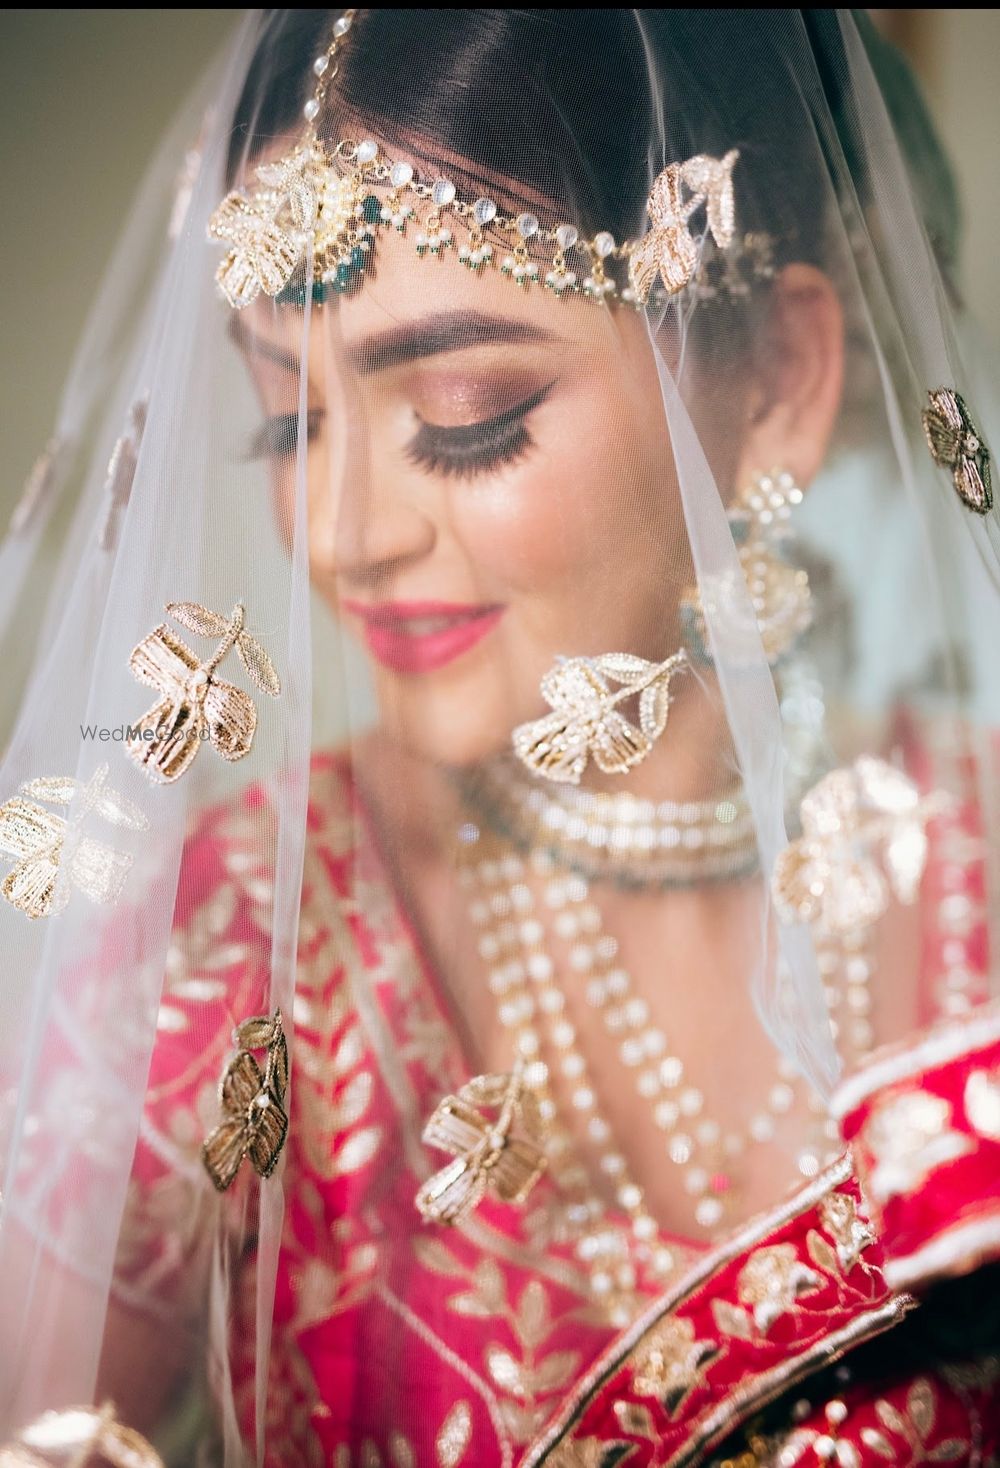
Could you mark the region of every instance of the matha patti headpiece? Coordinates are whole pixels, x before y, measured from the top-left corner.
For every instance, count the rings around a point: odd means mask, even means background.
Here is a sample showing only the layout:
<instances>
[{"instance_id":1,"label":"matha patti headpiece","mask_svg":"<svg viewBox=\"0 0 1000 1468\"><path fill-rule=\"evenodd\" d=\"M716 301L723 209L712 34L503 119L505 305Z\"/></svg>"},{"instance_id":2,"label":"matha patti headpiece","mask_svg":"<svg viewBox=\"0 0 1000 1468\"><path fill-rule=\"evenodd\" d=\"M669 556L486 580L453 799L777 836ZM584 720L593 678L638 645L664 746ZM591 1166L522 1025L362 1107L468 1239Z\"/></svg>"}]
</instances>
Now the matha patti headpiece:
<instances>
[{"instance_id":1,"label":"matha patti headpiece","mask_svg":"<svg viewBox=\"0 0 1000 1468\"><path fill-rule=\"evenodd\" d=\"M251 193L231 190L210 218L208 236L229 246L216 277L228 304L239 310L263 294L302 305L307 284L292 281L305 265L314 303L356 290L372 260L380 232L410 233L419 256L455 249L459 260L474 272L495 268L524 288L539 282L559 296L581 293L597 302L619 300L637 307L651 300L658 276L667 297L698 281L702 245L688 227L693 214L704 208L707 230L718 248L745 259L735 278L774 275L769 242L759 235L736 237L732 173L740 153L733 148L720 160L703 154L669 166L656 178L647 203L650 227L643 239L619 244L608 230L587 238L570 222L546 226L530 211L505 216L491 198L462 199L450 178L419 180L410 162L389 159L374 139L342 139L330 150L316 131L328 88L338 69L337 58L358 12L348 9L335 23L330 45L314 62L316 89L304 107L305 129L292 153L256 168L258 187ZM730 273L717 274L711 295L725 289Z\"/></svg>"}]
</instances>

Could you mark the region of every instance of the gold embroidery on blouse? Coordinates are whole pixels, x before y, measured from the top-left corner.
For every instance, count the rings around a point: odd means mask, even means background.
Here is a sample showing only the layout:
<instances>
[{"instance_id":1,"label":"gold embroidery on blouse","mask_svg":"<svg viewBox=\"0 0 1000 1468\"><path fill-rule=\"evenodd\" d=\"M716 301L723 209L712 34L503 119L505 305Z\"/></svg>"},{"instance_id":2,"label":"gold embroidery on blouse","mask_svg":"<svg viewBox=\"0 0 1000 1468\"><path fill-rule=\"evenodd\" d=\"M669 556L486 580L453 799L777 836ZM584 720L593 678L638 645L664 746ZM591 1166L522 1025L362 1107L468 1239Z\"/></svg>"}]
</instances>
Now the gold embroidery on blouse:
<instances>
[{"instance_id":1,"label":"gold embroidery on blouse","mask_svg":"<svg viewBox=\"0 0 1000 1468\"><path fill-rule=\"evenodd\" d=\"M675 1416L692 1390L702 1382L705 1372L721 1353L716 1342L696 1339L694 1324L686 1319L672 1317L664 1320L653 1329L645 1340L636 1361L631 1390L637 1395L653 1396L660 1400L668 1416Z\"/></svg>"},{"instance_id":2,"label":"gold embroidery on blouse","mask_svg":"<svg viewBox=\"0 0 1000 1468\"><path fill-rule=\"evenodd\" d=\"M215 670L234 646L248 675L260 690L275 698L280 692L280 681L267 653L244 628L245 610L238 604L229 619L190 601L168 603L165 610L179 623L200 636L220 638L216 651L203 661L163 623L135 646L128 663L136 679L164 695L130 730L126 743L127 752L155 783L172 783L188 769L203 741L207 739L223 758L236 762L250 752L257 719L256 706L245 691L216 676Z\"/></svg>"},{"instance_id":3,"label":"gold embroidery on blouse","mask_svg":"<svg viewBox=\"0 0 1000 1468\"><path fill-rule=\"evenodd\" d=\"M780 1316L793 1309L798 1299L820 1288L823 1283L822 1277L800 1260L792 1242L762 1247L753 1253L739 1275L737 1285L740 1301L751 1308L755 1324L764 1335Z\"/></svg>"},{"instance_id":4,"label":"gold embroidery on blouse","mask_svg":"<svg viewBox=\"0 0 1000 1468\"><path fill-rule=\"evenodd\" d=\"M931 1171L972 1151L973 1146L969 1139L951 1127L951 1106L944 1098L922 1091L910 1091L886 1098L876 1105L863 1130L863 1140L875 1160L869 1181L869 1190L874 1200L881 1204L893 1196L913 1192Z\"/></svg>"},{"instance_id":5,"label":"gold embroidery on blouse","mask_svg":"<svg viewBox=\"0 0 1000 1468\"><path fill-rule=\"evenodd\" d=\"M416 1204L423 1217L434 1222L451 1224L475 1209L490 1183L503 1202L521 1203L546 1166L542 1142L543 1126L534 1094L524 1086L519 1071L509 1075L476 1076L453 1095L442 1099L424 1128L423 1139L428 1146L453 1154L454 1160L432 1176L417 1193ZM496 1113L493 1121L485 1113Z\"/></svg>"},{"instance_id":6,"label":"gold embroidery on blouse","mask_svg":"<svg viewBox=\"0 0 1000 1468\"><path fill-rule=\"evenodd\" d=\"M220 1100L225 1117L204 1142L202 1152L203 1162L216 1189L223 1192L232 1184L245 1157L249 1156L254 1169L265 1180L274 1171L287 1136L288 1118L283 1105L288 1077L287 1048L280 1011L276 1010L273 1018L257 1017L245 1021L238 1027L235 1037L241 1049L225 1070L220 1087ZM263 1075L249 1050L267 1049L266 1068Z\"/></svg>"},{"instance_id":7,"label":"gold embroidery on blouse","mask_svg":"<svg viewBox=\"0 0 1000 1468\"><path fill-rule=\"evenodd\" d=\"M867 1220L861 1217L854 1199L847 1194L833 1191L820 1200L819 1209L823 1227L834 1241L840 1266L845 1273L850 1271L860 1259L861 1254L875 1242L876 1235Z\"/></svg>"},{"instance_id":8,"label":"gold embroidery on blouse","mask_svg":"<svg viewBox=\"0 0 1000 1468\"><path fill-rule=\"evenodd\" d=\"M995 1067L990 1071L980 1069L973 1071L967 1079L964 1091L964 1105L967 1118L976 1131L982 1136L1000 1142L1000 1067Z\"/></svg>"},{"instance_id":9,"label":"gold embroidery on blouse","mask_svg":"<svg viewBox=\"0 0 1000 1468\"><path fill-rule=\"evenodd\" d=\"M435 1441L435 1451L438 1468L458 1468L464 1459L472 1435L472 1419L471 1410L467 1401L461 1399L451 1408L438 1431Z\"/></svg>"}]
</instances>

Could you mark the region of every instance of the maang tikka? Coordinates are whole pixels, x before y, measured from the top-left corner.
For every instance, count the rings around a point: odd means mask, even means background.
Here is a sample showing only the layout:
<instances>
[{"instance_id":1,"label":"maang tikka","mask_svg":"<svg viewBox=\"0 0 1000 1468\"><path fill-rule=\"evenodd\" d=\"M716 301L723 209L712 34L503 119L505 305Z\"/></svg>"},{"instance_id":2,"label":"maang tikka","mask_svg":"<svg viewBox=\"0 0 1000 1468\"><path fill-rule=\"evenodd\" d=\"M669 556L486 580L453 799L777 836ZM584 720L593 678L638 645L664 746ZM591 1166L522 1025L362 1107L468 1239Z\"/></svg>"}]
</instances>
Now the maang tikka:
<instances>
[{"instance_id":1,"label":"maang tikka","mask_svg":"<svg viewBox=\"0 0 1000 1468\"><path fill-rule=\"evenodd\" d=\"M666 726L671 700L670 683L674 674L689 664L686 652L682 649L660 664L623 652L561 660L541 679L540 692L553 711L542 718L516 727L512 734L513 751L531 771L555 782L578 784L591 756L602 773L624 774L647 757ZM617 706L632 698L638 699L638 725L627 719Z\"/></svg>"}]
</instances>

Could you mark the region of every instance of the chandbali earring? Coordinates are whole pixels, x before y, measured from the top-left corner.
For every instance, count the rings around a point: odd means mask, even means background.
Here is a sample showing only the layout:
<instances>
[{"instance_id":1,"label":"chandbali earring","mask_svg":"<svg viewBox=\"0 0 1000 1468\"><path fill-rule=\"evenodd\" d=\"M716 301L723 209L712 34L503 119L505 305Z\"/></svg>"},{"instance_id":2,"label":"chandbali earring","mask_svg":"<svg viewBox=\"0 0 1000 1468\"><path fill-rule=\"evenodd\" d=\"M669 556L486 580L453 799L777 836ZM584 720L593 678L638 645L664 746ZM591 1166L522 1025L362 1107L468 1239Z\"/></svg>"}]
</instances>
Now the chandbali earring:
<instances>
[{"instance_id":1,"label":"chandbali earring","mask_svg":"<svg viewBox=\"0 0 1000 1468\"><path fill-rule=\"evenodd\" d=\"M553 712L537 720L516 727L512 734L514 752L531 771L553 781L578 785L591 757L602 772L623 774L644 760L665 728L671 702L670 681L675 673L688 665L687 653L682 649L660 664L627 654L611 653L595 657L561 658L542 680L539 690ZM638 699L638 723L633 723L619 711L619 705L632 698Z\"/></svg>"},{"instance_id":2,"label":"chandbali earring","mask_svg":"<svg viewBox=\"0 0 1000 1468\"><path fill-rule=\"evenodd\" d=\"M779 470L756 476L727 512L745 588L732 572L706 578L682 595L679 606L684 639L693 657L704 663L712 662L707 627L709 620L720 630L729 653L739 662L752 662L759 638L770 666L781 660L812 623L812 599L807 573L784 559L780 547L790 534L789 521L792 509L803 501L803 493L789 473ZM749 623L745 613L747 591L756 622Z\"/></svg>"}]
</instances>

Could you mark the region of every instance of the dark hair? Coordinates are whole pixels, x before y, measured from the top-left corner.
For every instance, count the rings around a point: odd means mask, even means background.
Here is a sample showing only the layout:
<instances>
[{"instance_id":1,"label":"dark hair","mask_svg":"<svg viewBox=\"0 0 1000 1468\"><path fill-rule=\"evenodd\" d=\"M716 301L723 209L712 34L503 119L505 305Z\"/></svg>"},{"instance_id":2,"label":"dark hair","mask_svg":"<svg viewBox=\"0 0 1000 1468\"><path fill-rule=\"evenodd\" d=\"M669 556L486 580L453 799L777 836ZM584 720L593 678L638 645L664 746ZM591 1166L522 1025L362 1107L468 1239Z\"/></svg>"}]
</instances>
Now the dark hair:
<instances>
[{"instance_id":1,"label":"dark hair","mask_svg":"<svg viewBox=\"0 0 1000 1468\"><path fill-rule=\"evenodd\" d=\"M373 133L471 186L510 202L541 197L589 235L606 228L620 241L641 231L649 181L666 163L704 152L720 156L734 145L742 151L735 184L741 229L765 231L778 241L780 257L819 260L824 184L816 154L841 152L827 118L840 112L838 90L844 71L839 28L834 11L622 9L374 9L360 12L350 33L331 92L330 132L362 120ZM269 145L302 125L302 104L313 88L312 59L326 49L337 10L273 10L262 13L260 40L235 114L229 159L230 178L236 180ZM790 57L806 59L795 75Z\"/></svg>"}]
</instances>

